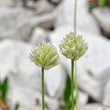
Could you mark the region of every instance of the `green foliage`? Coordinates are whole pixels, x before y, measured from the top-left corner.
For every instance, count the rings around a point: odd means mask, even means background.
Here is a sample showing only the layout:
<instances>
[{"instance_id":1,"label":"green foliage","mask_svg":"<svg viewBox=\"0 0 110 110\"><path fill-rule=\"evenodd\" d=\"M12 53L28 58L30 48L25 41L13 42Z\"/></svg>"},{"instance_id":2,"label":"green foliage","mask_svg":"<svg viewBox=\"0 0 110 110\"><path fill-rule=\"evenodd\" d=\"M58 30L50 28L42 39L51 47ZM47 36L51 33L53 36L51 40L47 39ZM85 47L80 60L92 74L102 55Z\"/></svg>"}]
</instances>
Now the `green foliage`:
<instances>
[{"instance_id":1,"label":"green foliage","mask_svg":"<svg viewBox=\"0 0 110 110\"><path fill-rule=\"evenodd\" d=\"M6 77L2 82L0 79L0 105L2 108L0 109L5 110L9 110L9 107L7 103L6 102L8 90L9 82L8 77ZM19 104L16 104L14 108L14 110L18 110L19 108Z\"/></svg>"},{"instance_id":2,"label":"green foliage","mask_svg":"<svg viewBox=\"0 0 110 110\"><path fill-rule=\"evenodd\" d=\"M3 81L1 91L2 89L2 96L3 100L6 100L8 89L8 78L4 78L6 79Z\"/></svg>"},{"instance_id":3,"label":"green foliage","mask_svg":"<svg viewBox=\"0 0 110 110\"><path fill-rule=\"evenodd\" d=\"M63 98L63 105L60 107L64 110L70 110L72 106L71 95L71 79L69 75L67 74L66 78L65 89L64 87ZM75 97L74 101L74 104L76 104L77 99Z\"/></svg>"},{"instance_id":4,"label":"green foliage","mask_svg":"<svg viewBox=\"0 0 110 110\"><path fill-rule=\"evenodd\" d=\"M98 2L97 2L99 6L104 6L107 1L108 0L98 0Z\"/></svg>"},{"instance_id":5,"label":"green foliage","mask_svg":"<svg viewBox=\"0 0 110 110\"><path fill-rule=\"evenodd\" d=\"M67 75L66 78L66 82L64 91L63 96L63 100L65 104L71 103L70 102L71 90L71 79L69 75Z\"/></svg>"},{"instance_id":6,"label":"green foliage","mask_svg":"<svg viewBox=\"0 0 110 110\"><path fill-rule=\"evenodd\" d=\"M110 6L110 0L90 0L94 2L92 4L90 1L89 6L90 10L91 10L97 7L108 6Z\"/></svg>"},{"instance_id":7,"label":"green foliage","mask_svg":"<svg viewBox=\"0 0 110 110\"><path fill-rule=\"evenodd\" d=\"M0 81L0 99L1 97L4 101L6 99L8 90L8 78L7 77L2 81L4 82Z\"/></svg>"},{"instance_id":8,"label":"green foliage","mask_svg":"<svg viewBox=\"0 0 110 110\"><path fill-rule=\"evenodd\" d=\"M19 110L19 106L20 106L18 102L15 106L14 110Z\"/></svg>"},{"instance_id":9,"label":"green foliage","mask_svg":"<svg viewBox=\"0 0 110 110\"><path fill-rule=\"evenodd\" d=\"M7 95L8 89L8 78L6 77L2 82L0 79L0 105L2 110L9 110L9 108L6 102Z\"/></svg>"},{"instance_id":10,"label":"green foliage","mask_svg":"<svg viewBox=\"0 0 110 110\"><path fill-rule=\"evenodd\" d=\"M2 88L2 82L0 80L0 92Z\"/></svg>"},{"instance_id":11,"label":"green foliage","mask_svg":"<svg viewBox=\"0 0 110 110\"><path fill-rule=\"evenodd\" d=\"M71 107L72 106L70 96L71 98L71 79L69 75L67 74L66 78L65 89L64 87L63 98L63 102L62 109L70 109Z\"/></svg>"},{"instance_id":12,"label":"green foliage","mask_svg":"<svg viewBox=\"0 0 110 110\"><path fill-rule=\"evenodd\" d=\"M96 3L95 5L92 5L88 8L91 10L97 7Z\"/></svg>"}]
</instances>

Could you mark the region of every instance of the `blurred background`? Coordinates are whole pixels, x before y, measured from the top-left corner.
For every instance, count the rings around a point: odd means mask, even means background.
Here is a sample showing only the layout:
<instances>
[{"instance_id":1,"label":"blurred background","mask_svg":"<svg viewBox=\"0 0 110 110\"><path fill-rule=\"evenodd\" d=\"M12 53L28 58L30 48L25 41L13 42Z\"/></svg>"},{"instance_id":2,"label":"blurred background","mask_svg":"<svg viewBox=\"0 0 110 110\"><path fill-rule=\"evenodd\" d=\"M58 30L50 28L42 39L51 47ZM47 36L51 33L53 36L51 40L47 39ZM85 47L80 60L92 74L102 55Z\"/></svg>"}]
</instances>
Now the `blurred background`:
<instances>
[{"instance_id":1,"label":"blurred background","mask_svg":"<svg viewBox=\"0 0 110 110\"><path fill-rule=\"evenodd\" d=\"M51 42L59 50L58 46L65 35L73 31L74 11L74 0L0 0L0 110L41 110L41 89L42 91L41 82L41 69L31 62L28 57L31 50L35 46L45 40ZM77 71L79 96L78 101L78 106L79 110L110 110L110 0L78 0L77 19L77 33L82 35L88 44L88 50L84 56L79 60L77 62ZM60 64L57 66L45 72L45 96L46 108L49 110L71 110L71 103L67 103L70 101L70 81L70 60L67 59L59 53L60 55Z\"/></svg>"}]
</instances>

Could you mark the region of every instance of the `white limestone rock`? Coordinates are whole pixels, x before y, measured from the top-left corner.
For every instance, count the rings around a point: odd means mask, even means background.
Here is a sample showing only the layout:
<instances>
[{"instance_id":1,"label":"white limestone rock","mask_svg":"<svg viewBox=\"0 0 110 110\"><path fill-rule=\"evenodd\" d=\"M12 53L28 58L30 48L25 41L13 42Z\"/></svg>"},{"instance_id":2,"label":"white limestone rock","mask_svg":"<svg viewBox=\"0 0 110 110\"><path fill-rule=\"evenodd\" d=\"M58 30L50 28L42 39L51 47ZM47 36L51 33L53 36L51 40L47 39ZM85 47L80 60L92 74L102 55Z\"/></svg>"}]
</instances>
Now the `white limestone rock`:
<instances>
[{"instance_id":1,"label":"white limestone rock","mask_svg":"<svg viewBox=\"0 0 110 110\"><path fill-rule=\"evenodd\" d=\"M41 15L37 15L33 12L35 11L29 10L27 10L23 8L18 7L20 8L0 8L0 39L8 38L17 39L25 41L29 41L30 38L34 28L36 27L40 27L45 28L47 29L52 27L55 19L56 13L52 13Z\"/></svg>"},{"instance_id":2,"label":"white limestone rock","mask_svg":"<svg viewBox=\"0 0 110 110\"><path fill-rule=\"evenodd\" d=\"M9 94L9 98L8 100L10 105L14 105L18 102L20 105L20 110L26 110L24 109L29 110L27 109L34 110L35 108L39 110L40 110L42 105L42 95L41 93L37 91L32 91L34 90L23 87L17 87L15 86L13 90L12 88ZM58 100L58 99L53 98L49 97L45 94L45 104L47 105L46 108L47 109L53 109L55 110L59 108L60 104Z\"/></svg>"},{"instance_id":3,"label":"white limestone rock","mask_svg":"<svg viewBox=\"0 0 110 110\"><path fill-rule=\"evenodd\" d=\"M35 30L34 30L29 42L34 45L37 45L38 43L42 43L42 41L48 41L48 35L46 31L44 29L40 28L35 28Z\"/></svg>"},{"instance_id":4,"label":"white limestone rock","mask_svg":"<svg viewBox=\"0 0 110 110\"><path fill-rule=\"evenodd\" d=\"M88 100L88 94L85 93L81 91L78 91L78 106L85 106L83 105L87 104Z\"/></svg>"},{"instance_id":5,"label":"white limestone rock","mask_svg":"<svg viewBox=\"0 0 110 110\"><path fill-rule=\"evenodd\" d=\"M42 110L42 107L40 106L31 105L29 106L20 106L20 110Z\"/></svg>"},{"instance_id":6,"label":"white limestone rock","mask_svg":"<svg viewBox=\"0 0 110 110\"><path fill-rule=\"evenodd\" d=\"M14 0L0 0L0 7L12 6L14 4Z\"/></svg>"},{"instance_id":7,"label":"white limestone rock","mask_svg":"<svg viewBox=\"0 0 110 110\"><path fill-rule=\"evenodd\" d=\"M105 32L110 33L110 8L108 7L97 7L99 8L95 8L92 12L94 16L95 15L96 18L98 22L101 27Z\"/></svg>"},{"instance_id":8,"label":"white limestone rock","mask_svg":"<svg viewBox=\"0 0 110 110\"><path fill-rule=\"evenodd\" d=\"M35 64L30 61L28 57L30 52L32 48L32 46L23 42L6 39L0 42L0 75L2 79L7 76L9 77L9 88L8 99L9 105L13 107L17 102L21 104L22 105L32 105L36 103L36 99L35 101L36 95L36 91L42 92L41 91L41 75L40 68L35 65Z\"/></svg>"},{"instance_id":9,"label":"white limestone rock","mask_svg":"<svg viewBox=\"0 0 110 110\"><path fill-rule=\"evenodd\" d=\"M107 106L110 106L110 79L109 79L105 87L104 91L103 104Z\"/></svg>"},{"instance_id":10,"label":"white limestone rock","mask_svg":"<svg viewBox=\"0 0 110 110\"><path fill-rule=\"evenodd\" d=\"M31 106L36 104L36 91L31 90L33 89L27 88L26 87L22 85L22 87L18 86L15 84L15 86L14 84L12 88L11 86L8 94L8 102L11 108L14 108L14 105L17 103L19 103L20 106L29 106L30 105Z\"/></svg>"},{"instance_id":11,"label":"white limestone rock","mask_svg":"<svg viewBox=\"0 0 110 110\"><path fill-rule=\"evenodd\" d=\"M52 11L52 12L40 15L39 15L31 20L31 24L35 27L40 27L45 29L49 29L54 26L55 18L56 20L57 11Z\"/></svg>"},{"instance_id":12,"label":"white limestone rock","mask_svg":"<svg viewBox=\"0 0 110 110\"><path fill-rule=\"evenodd\" d=\"M51 97L45 94L45 104L47 105L47 109L51 109L55 110L59 108L60 106L60 104L57 98L53 97ZM40 92L36 92L36 98L39 102L40 105L42 105L42 96Z\"/></svg>"},{"instance_id":13,"label":"white limestone rock","mask_svg":"<svg viewBox=\"0 0 110 110\"><path fill-rule=\"evenodd\" d=\"M30 24L30 20L34 15L35 14L31 11L28 11L24 9L19 7L20 8L0 8L0 39L7 38L11 38L18 39L26 41L28 41L28 40L30 36L30 34L32 30L32 25Z\"/></svg>"},{"instance_id":14,"label":"white limestone rock","mask_svg":"<svg viewBox=\"0 0 110 110\"><path fill-rule=\"evenodd\" d=\"M89 13L88 8L87 0L79 0L77 4L78 5L77 14L77 27L82 30L85 31L93 33L97 33L98 34L100 33L98 25L95 20L93 16ZM72 0L64 0L59 6L57 10L58 12L56 20L56 25L57 27L62 26L64 26L68 24L72 26L73 26L73 24L74 16L73 18L74 12L74 1Z\"/></svg>"},{"instance_id":15,"label":"white limestone rock","mask_svg":"<svg viewBox=\"0 0 110 110\"><path fill-rule=\"evenodd\" d=\"M35 64L34 64L30 61L28 57L29 53L32 48L32 46L31 45L22 43L23 42L8 40L9 39L5 40L4 40L0 42L0 67L1 77L3 78L8 75L9 76L11 80L10 79L10 83L14 85L14 84L22 86L29 87L34 89L41 90L41 86L40 73L40 69L35 66ZM38 86L34 85L37 84L38 84Z\"/></svg>"},{"instance_id":16,"label":"white limestone rock","mask_svg":"<svg viewBox=\"0 0 110 110\"><path fill-rule=\"evenodd\" d=\"M6 39L6 40L1 41L0 44L0 54L1 52L0 57L0 71L3 77L7 75L7 74L11 74L15 73L15 75L18 75L18 76L23 78L26 79L30 78L32 75L36 75L36 73L39 77L39 68L38 68L29 60L28 55L29 57L29 52L31 51L32 47L33 46L19 41L18 41ZM16 76L14 77L18 78ZM27 77L24 77L25 76Z\"/></svg>"},{"instance_id":17,"label":"white limestone rock","mask_svg":"<svg viewBox=\"0 0 110 110\"><path fill-rule=\"evenodd\" d=\"M49 95L53 97L61 97L62 95L63 90L65 85L65 78L66 74L64 70L61 66L62 65L59 65L47 71L45 71L45 81L47 89Z\"/></svg>"},{"instance_id":18,"label":"white limestone rock","mask_svg":"<svg viewBox=\"0 0 110 110\"><path fill-rule=\"evenodd\" d=\"M37 14L43 14L52 12L55 8L55 6L50 3L48 2L50 1L44 0L41 0L37 1L37 2L34 7L36 11Z\"/></svg>"},{"instance_id":19,"label":"white limestone rock","mask_svg":"<svg viewBox=\"0 0 110 110\"><path fill-rule=\"evenodd\" d=\"M84 106L79 108L79 110L110 110L110 108L97 103L95 104L88 104Z\"/></svg>"}]
</instances>

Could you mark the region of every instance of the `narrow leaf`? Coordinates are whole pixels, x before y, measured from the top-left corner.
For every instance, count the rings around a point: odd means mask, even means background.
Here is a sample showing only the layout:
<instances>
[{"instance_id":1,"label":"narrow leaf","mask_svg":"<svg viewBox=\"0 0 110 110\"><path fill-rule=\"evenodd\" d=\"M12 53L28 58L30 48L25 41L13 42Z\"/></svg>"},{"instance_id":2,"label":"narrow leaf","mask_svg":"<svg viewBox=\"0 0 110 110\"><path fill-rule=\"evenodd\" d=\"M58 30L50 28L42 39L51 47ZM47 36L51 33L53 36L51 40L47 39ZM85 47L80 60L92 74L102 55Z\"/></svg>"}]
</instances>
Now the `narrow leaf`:
<instances>
[{"instance_id":1,"label":"narrow leaf","mask_svg":"<svg viewBox=\"0 0 110 110\"><path fill-rule=\"evenodd\" d=\"M15 106L14 110L18 110L20 105L17 103Z\"/></svg>"},{"instance_id":2,"label":"narrow leaf","mask_svg":"<svg viewBox=\"0 0 110 110\"><path fill-rule=\"evenodd\" d=\"M2 89L2 96L3 100L5 100L7 96L8 88L8 78L5 78L4 82L3 80Z\"/></svg>"},{"instance_id":3,"label":"narrow leaf","mask_svg":"<svg viewBox=\"0 0 110 110\"><path fill-rule=\"evenodd\" d=\"M2 82L0 80L0 92L2 88Z\"/></svg>"},{"instance_id":4,"label":"narrow leaf","mask_svg":"<svg viewBox=\"0 0 110 110\"><path fill-rule=\"evenodd\" d=\"M71 90L71 79L69 75L67 73L66 80L63 96L63 100L65 104L70 103Z\"/></svg>"}]
</instances>

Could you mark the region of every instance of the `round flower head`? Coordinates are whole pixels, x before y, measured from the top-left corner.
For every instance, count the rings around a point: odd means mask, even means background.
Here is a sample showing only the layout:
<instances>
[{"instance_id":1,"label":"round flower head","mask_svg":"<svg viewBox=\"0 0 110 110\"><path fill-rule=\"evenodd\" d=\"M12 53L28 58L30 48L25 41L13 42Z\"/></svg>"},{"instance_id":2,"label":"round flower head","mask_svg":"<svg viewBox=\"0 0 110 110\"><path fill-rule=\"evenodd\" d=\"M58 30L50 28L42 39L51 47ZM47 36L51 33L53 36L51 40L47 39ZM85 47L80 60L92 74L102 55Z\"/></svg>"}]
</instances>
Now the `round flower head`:
<instances>
[{"instance_id":1,"label":"round flower head","mask_svg":"<svg viewBox=\"0 0 110 110\"><path fill-rule=\"evenodd\" d=\"M60 46L59 44L60 50L60 52L66 57L70 59L73 59L74 61L79 59L80 57L84 55L84 54L88 48L87 43L86 44L84 40L83 40L81 35L76 36L75 34L71 32L71 33L65 36L67 37L62 40Z\"/></svg>"},{"instance_id":2,"label":"round flower head","mask_svg":"<svg viewBox=\"0 0 110 110\"><path fill-rule=\"evenodd\" d=\"M57 51L55 47L49 43L44 42L40 45L39 43L38 45L35 49L34 47L33 49L29 55L29 58L37 65L41 67L44 67L45 70L52 68L52 67L57 65L58 63L59 56L58 55Z\"/></svg>"}]
</instances>

